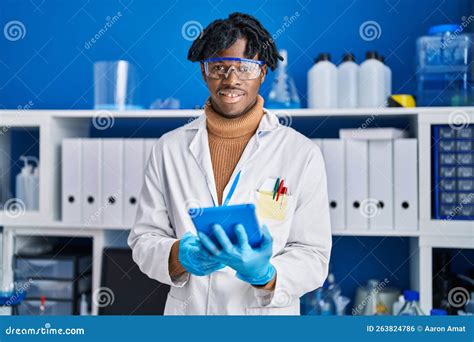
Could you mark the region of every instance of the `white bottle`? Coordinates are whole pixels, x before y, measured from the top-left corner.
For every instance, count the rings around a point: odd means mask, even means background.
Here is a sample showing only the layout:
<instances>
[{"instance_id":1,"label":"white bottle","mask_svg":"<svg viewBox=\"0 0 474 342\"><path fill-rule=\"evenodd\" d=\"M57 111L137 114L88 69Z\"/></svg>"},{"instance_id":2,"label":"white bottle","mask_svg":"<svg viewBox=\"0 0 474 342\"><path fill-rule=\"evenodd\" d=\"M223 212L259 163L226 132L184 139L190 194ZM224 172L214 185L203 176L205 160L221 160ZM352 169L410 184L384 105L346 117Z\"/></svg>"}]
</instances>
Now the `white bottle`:
<instances>
[{"instance_id":1,"label":"white bottle","mask_svg":"<svg viewBox=\"0 0 474 342\"><path fill-rule=\"evenodd\" d=\"M399 314L402 308L405 303L405 300L403 295L400 295L397 302L394 302L392 308L392 314L395 316Z\"/></svg>"},{"instance_id":2,"label":"white bottle","mask_svg":"<svg viewBox=\"0 0 474 342\"><path fill-rule=\"evenodd\" d=\"M333 108L337 107L337 68L330 60L330 54L324 53L318 56L315 63L308 72L308 108Z\"/></svg>"},{"instance_id":3,"label":"white bottle","mask_svg":"<svg viewBox=\"0 0 474 342\"><path fill-rule=\"evenodd\" d=\"M388 97L391 96L392 92L392 72L390 68L385 63L384 56L379 56L379 59L382 64L383 62L383 64L385 68L385 100L388 101Z\"/></svg>"},{"instance_id":4,"label":"white bottle","mask_svg":"<svg viewBox=\"0 0 474 342\"><path fill-rule=\"evenodd\" d=\"M88 304L86 299L86 295L84 292L82 295L81 293L80 306L80 310L79 314L82 316L89 315L88 306Z\"/></svg>"},{"instance_id":5,"label":"white bottle","mask_svg":"<svg viewBox=\"0 0 474 342\"><path fill-rule=\"evenodd\" d=\"M39 165L37 161L37 166L33 168L32 175L32 179L33 183L32 188L33 186L33 199L32 210L39 210Z\"/></svg>"},{"instance_id":6,"label":"white bottle","mask_svg":"<svg viewBox=\"0 0 474 342\"><path fill-rule=\"evenodd\" d=\"M368 107L386 107L386 80L385 82L386 74L386 70L384 64L377 59L377 52L371 51L366 53L366 60L360 64L359 75L359 107L367 108Z\"/></svg>"},{"instance_id":7,"label":"white bottle","mask_svg":"<svg viewBox=\"0 0 474 342\"><path fill-rule=\"evenodd\" d=\"M24 205L25 210L33 210L34 204L34 187L32 171L32 166L28 164L28 158L24 156L20 156L20 160L24 162L24 165L20 172L16 178L16 199L22 202L20 206Z\"/></svg>"},{"instance_id":8,"label":"white bottle","mask_svg":"<svg viewBox=\"0 0 474 342\"><path fill-rule=\"evenodd\" d=\"M358 105L358 88L359 66L355 63L355 59L353 53L347 53L343 55L343 61L338 67L338 107L343 108L356 108Z\"/></svg>"}]
</instances>

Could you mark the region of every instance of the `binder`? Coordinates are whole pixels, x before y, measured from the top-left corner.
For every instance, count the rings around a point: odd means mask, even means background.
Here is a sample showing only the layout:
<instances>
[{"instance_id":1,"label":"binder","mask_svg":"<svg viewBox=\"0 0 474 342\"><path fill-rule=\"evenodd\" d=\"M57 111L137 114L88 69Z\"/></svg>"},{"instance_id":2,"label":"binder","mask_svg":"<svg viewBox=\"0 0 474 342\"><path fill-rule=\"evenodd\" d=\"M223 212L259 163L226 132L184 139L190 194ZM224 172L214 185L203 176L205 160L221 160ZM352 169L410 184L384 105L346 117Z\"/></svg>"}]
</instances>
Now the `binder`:
<instances>
[{"instance_id":1,"label":"binder","mask_svg":"<svg viewBox=\"0 0 474 342\"><path fill-rule=\"evenodd\" d=\"M102 181L101 166L102 148L101 139L84 139L82 142L82 165L83 189L81 201L82 205L82 223L86 225L96 225L102 223L101 216L102 205L101 194L101 179Z\"/></svg>"},{"instance_id":2,"label":"binder","mask_svg":"<svg viewBox=\"0 0 474 342\"><path fill-rule=\"evenodd\" d=\"M369 217L369 230L393 230L393 140L371 140L369 143L369 199L365 206L367 212Z\"/></svg>"},{"instance_id":3,"label":"binder","mask_svg":"<svg viewBox=\"0 0 474 342\"><path fill-rule=\"evenodd\" d=\"M418 230L418 177L417 139L401 139L394 141L394 226L396 230Z\"/></svg>"},{"instance_id":4,"label":"binder","mask_svg":"<svg viewBox=\"0 0 474 342\"><path fill-rule=\"evenodd\" d=\"M346 224L347 230L368 230L368 217L363 211L361 206L367 203L368 197L368 142L364 140L345 140L346 148Z\"/></svg>"},{"instance_id":5,"label":"binder","mask_svg":"<svg viewBox=\"0 0 474 342\"><path fill-rule=\"evenodd\" d=\"M124 208L123 215L123 225L127 227L132 227L134 223L137 209L138 202L144 178L145 157L144 146L144 139L126 139L124 142L124 154L123 158L124 162L124 182L123 186L124 190L123 201L124 199L123 208Z\"/></svg>"},{"instance_id":6,"label":"binder","mask_svg":"<svg viewBox=\"0 0 474 342\"><path fill-rule=\"evenodd\" d=\"M123 206L123 167L124 163L123 154L123 139L102 139L102 165L101 169L102 173L102 204L103 210L101 210L102 218L102 223L106 225L111 225L122 226Z\"/></svg>"},{"instance_id":7,"label":"binder","mask_svg":"<svg viewBox=\"0 0 474 342\"><path fill-rule=\"evenodd\" d=\"M345 213L345 141L341 139L322 139L322 149L325 162L327 178L329 204L332 230L346 230Z\"/></svg>"},{"instance_id":8,"label":"binder","mask_svg":"<svg viewBox=\"0 0 474 342\"><path fill-rule=\"evenodd\" d=\"M61 180L62 195L61 193L62 211L62 221L69 223L80 223L82 219L81 209L82 195L82 186L83 182L82 171L82 139L63 139L61 151L61 163L62 167Z\"/></svg>"}]
</instances>

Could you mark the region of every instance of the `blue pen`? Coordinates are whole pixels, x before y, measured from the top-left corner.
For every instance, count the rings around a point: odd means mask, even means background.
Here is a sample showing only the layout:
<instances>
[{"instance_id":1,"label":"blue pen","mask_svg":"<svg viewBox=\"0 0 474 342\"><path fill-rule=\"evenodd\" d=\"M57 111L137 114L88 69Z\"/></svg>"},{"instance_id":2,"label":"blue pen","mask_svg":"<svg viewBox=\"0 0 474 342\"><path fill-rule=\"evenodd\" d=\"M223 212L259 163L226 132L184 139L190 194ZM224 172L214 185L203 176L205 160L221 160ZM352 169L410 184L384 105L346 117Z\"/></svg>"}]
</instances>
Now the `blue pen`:
<instances>
[{"instance_id":1,"label":"blue pen","mask_svg":"<svg viewBox=\"0 0 474 342\"><path fill-rule=\"evenodd\" d=\"M227 206L232 196L239 181L240 176L241 172L241 169L236 176L233 182L230 190L222 206Z\"/></svg>"}]
</instances>

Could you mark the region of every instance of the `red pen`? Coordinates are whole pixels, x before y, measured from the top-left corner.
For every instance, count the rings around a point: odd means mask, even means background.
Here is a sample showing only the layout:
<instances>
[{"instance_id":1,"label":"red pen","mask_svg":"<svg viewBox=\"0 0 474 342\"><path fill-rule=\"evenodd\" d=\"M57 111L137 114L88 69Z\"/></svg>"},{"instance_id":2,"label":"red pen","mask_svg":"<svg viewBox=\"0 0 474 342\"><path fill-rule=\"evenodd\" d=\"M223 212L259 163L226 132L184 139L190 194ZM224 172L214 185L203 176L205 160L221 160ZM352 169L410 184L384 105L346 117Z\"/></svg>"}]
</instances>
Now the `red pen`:
<instances>
[{"instance_id":1,"label":"red pen","mask_svg":"<svg viewBox=\"0 0 474 342\"><path fill-rule=\"evenodd\" d=\"M276 200L278 203L279 196L281 192L282 188L283 190L284 179L282 179L278 188L277 193Z\"/></svg>"},{"instance_id":2,"label":"red pen","mask_svg":"<svg viewBox=\"0 0 474 342\"><path fill-rule=\"evenodd\" d=\"M280 205L280 209L281 209L284 203L285 197L287 193L287 187L284 187L282 190L282 200Z\"/></svg>"}]
</instances>

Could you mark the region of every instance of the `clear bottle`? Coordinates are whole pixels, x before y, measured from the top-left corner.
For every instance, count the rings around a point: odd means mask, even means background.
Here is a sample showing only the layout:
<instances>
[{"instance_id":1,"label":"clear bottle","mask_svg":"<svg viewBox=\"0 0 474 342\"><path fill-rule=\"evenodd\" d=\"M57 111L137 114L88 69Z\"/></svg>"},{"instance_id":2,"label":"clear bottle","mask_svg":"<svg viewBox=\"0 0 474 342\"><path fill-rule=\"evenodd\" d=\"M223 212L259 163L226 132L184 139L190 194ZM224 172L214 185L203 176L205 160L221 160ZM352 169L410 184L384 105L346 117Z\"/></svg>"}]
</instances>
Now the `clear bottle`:
<instances>
[{"instance_id":1,"label":"clear bottle","mask_svg":"<svg viewBox=\"0 0 474 342\"><path fill-rule=\"evenodd\" d=\"M474 104L474 88L473 84L474 72L473 58L474 52L474 33L470 33L462 25L445 24L431 27L428 34L418 38L416 45L417 49L417 104L423 106L470 106Z\"/></svg>"},{"instance_id":2,"label":"clear bottle","mask_svg":"<svg viewBox=\"0 0 474 342\"><path fill-rule=\"evenodd\" d=\"M337 108L337 93L338 89L337 82L337 68L331 61L330 53L322 53L317 58L314 65L310 69L308 72L308 108Z\"/></svg>"},{"instance_id":3,"label":"clear bottle","mask_svg":"<svg viewBox=\"0 0 474 342\"><path fill-rule=\"evenodd\" d=\"M399 314L405 303L405 300L403 295L400 295L397 302L394 303L392 309L392 314L396 316L397 315Z\"/></svg>"},{"instance_id":4,"label":"clear bottle","mask_svg":"<svg viewBox=\"0 0 474 342\"><path fill-rule=\"evenodd\" d=\"M425 315L419 306L419 292L410 290L405 290L404 293L405 304L404 305L400 311L399 315L402 316L406 315L411 316L420 316Z\"/></svg>"},{"instance_id":5,"label":"clear bottle","mask_svg":"<svg viewBox=\"0 0 474 342\"><path fill-rule=\"evenodd\" d=\"M266 108L270 109L291 108L301 108L300 99L293 79L287 72L288 59L287 50L280 50L279 53L283 57L283 61L279 61L277 70L267 101L265 102Z\"/></svg>"}]
</instances>

